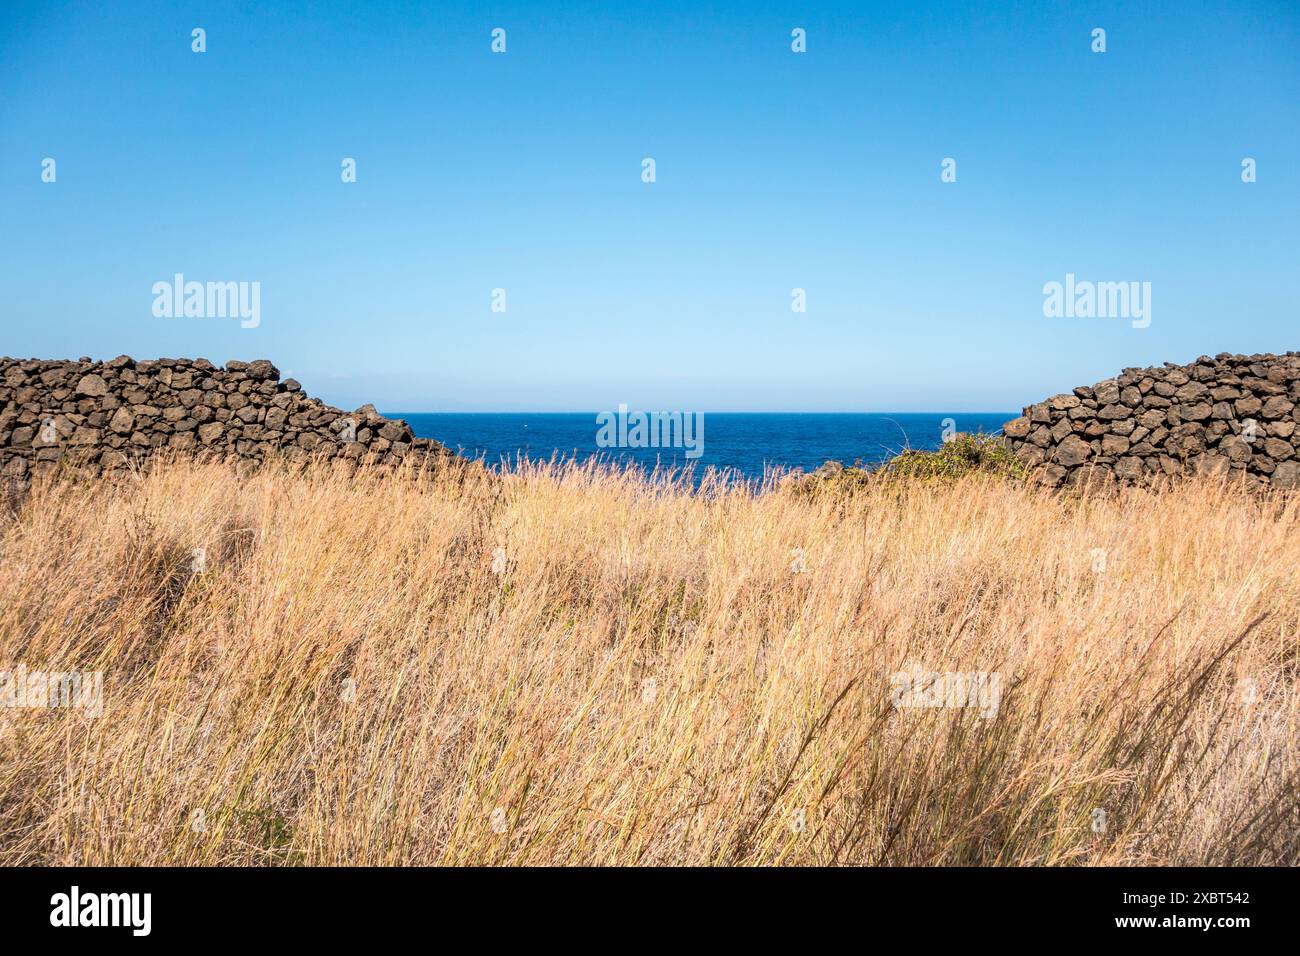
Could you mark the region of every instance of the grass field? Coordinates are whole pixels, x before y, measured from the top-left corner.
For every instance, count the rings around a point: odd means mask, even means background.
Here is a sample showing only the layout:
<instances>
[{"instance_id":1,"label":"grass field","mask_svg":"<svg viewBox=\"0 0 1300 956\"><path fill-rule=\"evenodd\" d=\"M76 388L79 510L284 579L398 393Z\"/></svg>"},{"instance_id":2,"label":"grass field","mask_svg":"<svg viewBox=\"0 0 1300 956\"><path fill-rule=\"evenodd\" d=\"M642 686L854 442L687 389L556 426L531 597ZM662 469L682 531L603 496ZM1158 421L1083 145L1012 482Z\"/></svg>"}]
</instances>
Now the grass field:
<instances>
[{"instance_id":1,"label":"grass field","mask_svg":"<svg viewBox=\"0 0 1300 956\"><path fill-rule=\"evenodd\" d=\"M0 706L0 864L1294 864L1300 861L1300 499L1263 499L1210 483L1092 498L1051 494L999 479L869 481L814 495L706 483L699 491L597 467L535 466L493 482L467 473L424 482L377 474L295 473L177 462L126 482L44 481L0 516L0 670L103 672L103 708ZM962 701L954 674L980 676L980 701Z\"/></svg>"}]
</instances>

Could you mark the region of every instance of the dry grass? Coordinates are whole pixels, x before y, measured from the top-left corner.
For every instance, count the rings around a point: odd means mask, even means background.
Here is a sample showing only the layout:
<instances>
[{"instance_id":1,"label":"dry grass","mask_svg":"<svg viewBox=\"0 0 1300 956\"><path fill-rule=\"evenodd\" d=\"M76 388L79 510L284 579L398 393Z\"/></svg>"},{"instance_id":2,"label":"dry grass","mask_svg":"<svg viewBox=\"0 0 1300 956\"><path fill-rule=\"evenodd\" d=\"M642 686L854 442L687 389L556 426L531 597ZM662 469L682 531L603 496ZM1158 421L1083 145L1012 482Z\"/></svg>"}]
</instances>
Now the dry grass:
<instances>
[{"instance_id":1,"label":"dry grass","mask_svg":"<svg viewBox=\"0 0 1300 956\"><path fill-rule=\"evenodd\" d=\"M105 711L0 709L0 862L8 864L1295 864L1299 858L1300 501L1261 500L1209 483L1093 500L1055 497L996 480L870 484L816 497L707 484L700 494L597 468L542 466L492 482L264 471L243 477L222 466L179 463L116 485L68 480L41 485L0 522L0 666L104 671ZM894 708L890 676L912 663L930 671L997 672L1003 685L996 717L971 708ZM206 549L206 571L191 572L192 548Z\"/></svg>"}]
</instances>

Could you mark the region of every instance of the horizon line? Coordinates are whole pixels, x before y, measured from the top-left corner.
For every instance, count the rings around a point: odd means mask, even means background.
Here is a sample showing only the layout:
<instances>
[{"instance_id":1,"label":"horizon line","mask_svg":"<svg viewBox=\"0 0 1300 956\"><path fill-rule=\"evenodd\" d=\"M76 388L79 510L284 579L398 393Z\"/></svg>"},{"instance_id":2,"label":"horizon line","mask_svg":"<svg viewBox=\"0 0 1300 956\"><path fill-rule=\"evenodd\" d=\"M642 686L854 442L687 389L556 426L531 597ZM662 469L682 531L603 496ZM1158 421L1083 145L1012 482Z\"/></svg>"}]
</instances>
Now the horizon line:
<instances>
[{"instance_id":1,"label":"horizon line","mask_svg":"<svg viewBox=\"0 0 1300 956\"><path fill-rule=\"evenodd\" d=\"M721 415L736 414L801 415L815 414L824 415L997 415L1006 414L1006 410L992 411L940 411L910 410L906 411L834 410L700 410L674 409L666 412L662 410L636 409L636 413L668 414L681 413ZM593 410L551 410L547 411L499 409L485 410L395 410L384 411L386 415L430 414L487 415L511 414L516 415L594 415L609 413L611 409ZM1014 416L1020 412L1011 412Z\"/></svg>"}]
</instances>

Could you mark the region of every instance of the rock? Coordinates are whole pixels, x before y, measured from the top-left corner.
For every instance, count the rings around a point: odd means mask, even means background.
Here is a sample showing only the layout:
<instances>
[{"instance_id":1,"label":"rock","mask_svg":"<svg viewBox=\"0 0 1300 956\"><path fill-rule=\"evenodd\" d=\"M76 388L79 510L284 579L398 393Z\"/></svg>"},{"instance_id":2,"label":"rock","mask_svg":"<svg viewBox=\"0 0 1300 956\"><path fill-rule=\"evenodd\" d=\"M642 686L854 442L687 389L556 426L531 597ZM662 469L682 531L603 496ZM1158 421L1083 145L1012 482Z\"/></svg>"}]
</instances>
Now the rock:
<instances>
[{"instance_id":1,"label":"rock","mask_svg":"<svg viewBox=\"0 0 1300 956\"><path fill-rule=\"evenodd\" d=\"M1014 449L1014 453L1017 458L1028 465L1032 467L1042 464L1046 459L1046 455L1043 449L1035 445L1025 443Z\"/></svg>"},{"instance_id":2,"label":"rock","mask_svg":"<svg viewBox=\"0 0 1300 956\"><path fill-rule=\"evenodd\" d=\"M1218 447L1230 462L1247 462L1252 457L1253 451L1249 443L1238 437L1234 436L1224 439Z\"/></svg>"},{"instance_id":3,"label":"rock","mask_svg":"<svg viewBox=\"0 0 1300 956\"><path fill-rule=\"evenodd\" d=\"M280 374L279 370L268 360L263 359L261 360L256 360L250 363L247 370L249 377L256 381L278 381Z\"/></svg>"},{"instance_id":4,"label":"rock","mask_svg":"<svg viewBox=\"0 0 1300 956\"><path fill-rule=\"evenodd\" d=\"M1282 395L1278 395L1266 400L1260 412L1261 417L1267 420L1279 419L1291 413L1295 409L1295 404Z\"/></svg>"},{"instance_id":5,"label":"rock","mask_svg":"<svg viewBox=\"0 0 1300 956\"><path fill-rule=\"evenodd\" d=\"M1137 416L1137 420L1141 425L1150 429L1160 426L1166 421L1166 414L1160 410L1153 409L1145 412Z\"/></svg>"},{"instance_id":6,"label":"rock","mask_svg":"<svg viewBox=\"0 0 1300 956\"><path fill-rule=\"evenodd\" d=\"M407 434L408 430L405 423L394 421L387 424L382 427L379 432L380 437L388 441L393 441L402 440Z\"/></svg>"},{"instance_id":7,"label":"rock","mask_svg":"<svg viewBox=\"0 0 1300 956\"><path fill-rule=\"evenodd\" d=\"M104 379L98 374L88 374L81 377L76 388L76 394L91 397L100 397L108 394L108 386Z\"/></svg>"},{"instance_id":8,"label":"rock","mask_svg":"<svg viewBox=\"0 0 1300 956\"><path fill-rule=\"evenodd\" d=\"M1291 444L1278 438L1270 437L1264 440L1263 445L1264 454L1277 461L1282 461L1294 457L1295 451Z\"/></svg>"},{"instance_id":9,"label":"rock","mask_svg":"<svg viewBox=\"0 0 1300 956\"><path fill-rule=\"evenodd\" d=\"M1070 472L1067 483L1071 487L1082 491L1097 492L1111 490L1116 484L1115 475L1108 469L1097 465L1086 464Z\"/></svg>"},{"instance_id":10,"label":"rock","mask_svg":"<svg viewBox=\"0 0 1300 956\"><path fill-rule=\"evenodd\" d=\"M224 432L224 427L221 423L213 422L208 424L200 425L197 431L199 439L203 444L208 445L213 444Z\"/></svg>"},{"instance_id":11,"label":"rock","mask_svg":"<svg viewBox=\"0 0 1300 956\"><path fill-rule=\"evenodd\" d=\"M1102 452L1106 455L1121 455L1127 452L1130 447L1130 442L1128 438L1122 436L1109 434L1102 437Z\"/></svg>"},{"instance_id":12,"label":"rock","mask_svg":"<svg viewBox=\"0 0 1300 956\"><path fill-rule=\"evenodd\" d=\"M1059 486L1066 477L1068 473L1067 468L1059 464L1052 463L1046 466L1040 473L1039 479L1041 483L1053 487Z\"/></svg>"},{"instance_id":13,"label":"rock","mask_svg":"<svg viewBox=\"0 0 1300 956\"><path fill-rule=\"evenodd\" d=\"M1203 383L1193 381L1179 387L1175 392L1174 396L1179 402L1186 403L1193 403L1206 397L1209 393L1209 389Z\"/></svg>"},{"instance_id":14,"label":"rock","mask_svg":"<svg viewBox=\"0 0 1300 956\"><path fill-rule=\"evenodd\" d=\"M1114 474L1120 481L1135 482L1143 476L1144 468L1141 457L1122 457L1115 463Z\"/></svg>"},{"instance_id":15,"label":"rock","mask_svg":"<svg viewBox=\"0 0 1300 956\"><path fill-rule=\"evenodd\" d=\"M1228 473L1230 464L1229 459L1223 456L1214 454L1203 454L1193 459L1190 464L1195 474L1207 477L1222 477Z\"/></svg>"},{"instance_id":16,"label":"rock","mask_svg":"<svg viewBox=\"0 0 1300 956\"><path fill-rule=\"evenodd\" d=\"M1300 489L1300 463L1293 461L1285 461L1276 465L1275 469L1272 475L1272 488L1289 491Z\"/></svg>"},{"instance_id":17,"label":"rock","mask_svg":"<svg viewBox=\"0 0 1300 956\"><path fill-rule=\"evenodd\" d=\"M1259 414L1264 404L1258 399L1252 396L1247 396L1237 400L1234 405L1238 417L1245 417Z\"/></svg>"},{"instance_id":18,"label":"rock","mask_svg":"<svg viewBox=\"0 0 1300 956\"><path fill-rule=\"evenodd\" d=\"M119 407L115 412L109 422L109 427L115 434L125 435L129 434L133 431L134 425L134 417L126 407Z\"/></svg>"},{"instance_id":19,"label":"rock","mask_svg":"<svg viewBox=\"0 0 1300 956\"><path fill-rule=\"evenodd\" d=\"M1003 427L1003 434L1010 438L1022 439L1028 435L1030 428L1030 418L1022 416L1006 423Z\"/></svg>"},{"instance_id":20,"label":"rock","mask_svg":"<svg viewBox=\"0 0 1300 956\"><path fill-rule=\"evenodd\" d=\"M1117 382L1113 380L1106 380L1094 386L1093 390L1096 401L1103 406L1117 404L1120 400L1120 388Z\"/></svg>"},{"instance_id":21,"label":"rock","mask_svg":"<svg viewBox=\"0 0 1300 956\"><path fill-rule=\"evenodd\" d=\"M1076 436L1071 435L1058 445L1053 456L1056 462L1067 468L1074 467L1083 463L1092 453L1092 449L1089 444Z\"/></svg>"}]
</instances>

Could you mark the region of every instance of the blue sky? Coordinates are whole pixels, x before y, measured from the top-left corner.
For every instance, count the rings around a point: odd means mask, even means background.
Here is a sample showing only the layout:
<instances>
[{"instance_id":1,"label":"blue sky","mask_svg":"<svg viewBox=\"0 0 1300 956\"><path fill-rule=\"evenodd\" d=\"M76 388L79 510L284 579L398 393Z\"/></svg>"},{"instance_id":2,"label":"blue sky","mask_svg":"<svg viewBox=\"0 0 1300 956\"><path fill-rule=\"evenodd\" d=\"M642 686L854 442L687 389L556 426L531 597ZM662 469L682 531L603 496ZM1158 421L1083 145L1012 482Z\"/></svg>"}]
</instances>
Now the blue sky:
<instances>
[{"instance_id":1,"label":"blue sky","mask_svg":"<svg viewBox=\"0 0 1300 956\"><path fill-rule=\"evenodd\" d=\"M1124 368L1212 353L1300 349L1300 5L1293 3L699 3L432 4L46 3L0 7L0 353L23 356L270 358L331 403L408 410L591 410L633 407L720 410L935 411L1008 410ZM180 272L192 280L261 282L261 325L247 330L229 318L154 318L151 286ZM1043 285L1071 272L1086 280L1151 282L1152 323L1043 317ZM340 182L342 158L357 159L357 183ZM807 29L807 53L791 52L791 28ZM507 53L490 52L492 28L507 30ZM807 313L791 312L792 288L807 289ZM1256 159L1258 182L1241 182L1242 158ZM957 182L939 181L944 157L957 160ZM492 288L507 290L507 312L490 311ZM206 29L207 52L191 52L192 28ZM1092 28L1106 29L1106 53L1091 52ZM642 158L655 158L657 182L641 182ZM57 182L41 182L43 158L57 160Z\"/></svg>"}]
</instances>

